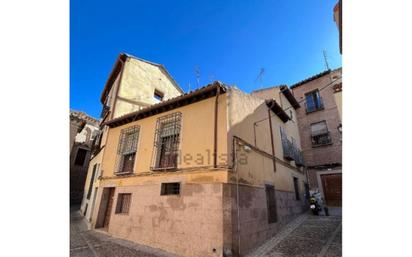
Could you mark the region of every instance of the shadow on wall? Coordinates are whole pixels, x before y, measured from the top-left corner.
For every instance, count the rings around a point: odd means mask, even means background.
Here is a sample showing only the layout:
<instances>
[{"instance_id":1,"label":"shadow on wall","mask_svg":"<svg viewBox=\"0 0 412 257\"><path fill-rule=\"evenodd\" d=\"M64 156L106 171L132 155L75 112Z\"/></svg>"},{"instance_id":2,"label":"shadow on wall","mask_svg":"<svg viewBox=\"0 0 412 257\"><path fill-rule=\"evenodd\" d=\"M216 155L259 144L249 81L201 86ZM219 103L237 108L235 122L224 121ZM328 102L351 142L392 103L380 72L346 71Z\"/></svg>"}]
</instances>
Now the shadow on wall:
<instances>
[{"instance_id":1,"label":"shadow on wall","mask_svg":"<svg viewBox=\"0 0 412 257\"><path fill-rule=\"evenodd\" d=\"M224 227L224 248L230 248L235 256L246 254L263 243L278 232L288 222L302 212L306 211L308 207L304 199L303 185L299 190L300 200L296 200L296 195L293 189L293 176L298 177L302 182L306 181L305 173L300 173L278 163L276 165L276 172L274 172L273 161L270 157L272 150L271 145L269 121L261 122L258 127L254 128L254 122L268 117L268 109L264 100L245 94L234 89L229 91L230 96L228 102L229 114L228 151L233 156L233 146L236 150L238 162L234 173L230 174L230 183L225 185L223 189ZM282 121L275 115L272 119L272 126L275 145L281 144L279 128ZM251 144L256 143L255 147L267 153L267 155L253 149L244 144L233 143L233 136L239 137ZM264 185L275 186L274 197L276 201L271 205L267 202L268 196ZM276 221L268 219L272 215L276 215ZM234 164L229 157L229 165ZM276 152L277 157L281 155ZM271 206L270 211L267 206ZM239 252L239 244L241 247Z\"/></svg>"}]
</instances>

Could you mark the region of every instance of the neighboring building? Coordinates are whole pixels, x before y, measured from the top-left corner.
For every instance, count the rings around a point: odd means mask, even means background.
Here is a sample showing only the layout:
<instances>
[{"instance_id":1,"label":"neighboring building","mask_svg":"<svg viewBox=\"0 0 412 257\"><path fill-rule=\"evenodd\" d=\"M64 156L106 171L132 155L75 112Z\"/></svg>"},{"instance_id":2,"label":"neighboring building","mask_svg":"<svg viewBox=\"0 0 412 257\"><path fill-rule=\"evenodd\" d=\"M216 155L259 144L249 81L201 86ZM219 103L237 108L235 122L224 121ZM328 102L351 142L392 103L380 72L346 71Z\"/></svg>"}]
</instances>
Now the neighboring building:
<instances>
[{"instance_id":1,"label":"neighboring building","mask_svg":"<svg viewBox=\"0 0 412 257\"><path fill-rule=\"evenodd\" d=\"M83 200L81 206L81 213L90 221L92 216L96 197L97 180L101 174L101 164L105 151L108 129L103 123L108 120L119 117L134 111L139 110L156 103L181 95L183 91L169 74L163 65L144 60L122 52L118 57L116 61L105 85L100 99L103 106L101 116L101 132L96 138L93 144L92 154L88 170L88 175L83 189L88 193L83 195Z\"/></svg>"},{"instance_id":2,"label":"neighboring building","mask_svg":"<svg viewBox=\"0 0 412 257\"><path fill-rule=\"evenodd\" d=\"M342 0L339 0L336 4L333 11L334 12L333 15L334 21L339 31L339 44L340 54L342 54Z\"/></svg>"},{"instance_id":3,"label":"neighboring building","mask_svg":"<svg viewBox=\"0 0 412 257\"><path fill-rule=\"evenodd\" d=\"M304 173L296 111L300 106L287 87L277 88L280 92L266 99L253 94L247 94L233 87L226 86L219 82L214 82L206 87L166 100L168 90L174 91L172 83L160 89L164 94L164 101L140 109L136 99L133 112L120 116L117 112L124 113L122 107L112 109L130 102L117 99L108 104L107 96L102 99L105 106L103 126L107 129L96 143L99 147L90 163L82 210L91 221L91 228L106 230L109 234L185 256L226 256L230 254L243 256L272 236L285 224L307 208L305 199L306 177ZM149 90L140 90L140 87L149 87L151 83L134 84L136 94L140 92L149 96L155 93L157 88L153 87ZM139 101L145 104L150 100L142 97ZM106 86L104 92L109 91L110 86ZM135 62L139 59L126 58ZM149 77L143 73L138 76Z\"/></svg>"},{"instance_id":4,"label":"neighboring building","mask_svg":"<svg viewBox=\"0 0 412 257\"><path fill-rule=\"evenodd\" d=\"M297 117L299 126L301 142L308 174L310 189L315 191L318 190L326 201L327 205L332 206L341 206L342 196L342 136L341 103L342 81L342 68L334 70L328 70L295 84L290 87L293 91L294 95L298 101L304 103L304 108L297 109Z\"/></svg>"},{"instance_id":5,"label":"neighboring building","mask_svg":"<svg viewBox=\"0 0 412 257\"><path fill-rule=\"evenodd\" d=\"M99 133L98 121L95 119L82 112L74 111L70 111L70 148L71 146L70 155L70 204L80 204L82 200L85 180L87 175L87 171L89 163L91 147L94 139Z\"/></svg>"}]
</instances>

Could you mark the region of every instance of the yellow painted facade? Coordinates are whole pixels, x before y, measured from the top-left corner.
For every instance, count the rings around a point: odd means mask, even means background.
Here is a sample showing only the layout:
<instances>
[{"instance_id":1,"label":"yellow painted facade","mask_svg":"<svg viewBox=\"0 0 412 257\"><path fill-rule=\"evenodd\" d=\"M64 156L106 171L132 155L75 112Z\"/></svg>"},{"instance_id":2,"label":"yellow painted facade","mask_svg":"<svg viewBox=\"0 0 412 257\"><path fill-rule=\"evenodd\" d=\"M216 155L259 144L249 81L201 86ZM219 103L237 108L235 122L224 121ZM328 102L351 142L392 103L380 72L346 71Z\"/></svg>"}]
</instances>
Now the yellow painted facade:
<instances>
[{"instance_id":1,"label":"yellow painted facade","mask_svg":"<svg viewBox=\"0 0 412 257\"><path fill-rule=\"evenodd\" d=\"M162 100L167 100L182 94L175 82L170 77L164 69L160 66L156 65L131 57L126 59L124 66L123 73L118 75L121 77L117 98L115 102L113 118L119 117L128 113L139 110L144 107L153 104L157 102L154 97L155 89L164 95ZM115 92L115 86L111 89Z\"/></svg>"},{"instance_id":2,"label":"yellow painted facade","mask_svg":"<svg viewBox=\"0 0 412 257\"><path fill-rule=\"evenodd\" d=\"M294 200L289 204L295 194L294 177L299 180L299 194L303 194L304 184L306 180L303 170L295 165L293 161L288 162L283 159L280 128L301 147L295 111L283 94L273 89L273 97L292 119L284 123L271 111L276 163L276 171L273 165L273 161L268 114L268 108L263 98L243 92L233 87L227 87L215 82L210 87L220 85L216 90L224 89L218 98L210 92L206 97L183 106L160 110L149 115L126 124L112 127L104 126L101 142L101 150L90 163L85 189L85 195L89 187L93 165L99 164L99 177L93 185L94 190L90 199L84 199L82 206L83 212L89 205L86 216L91 218L91 228L104 227L109 234L168 251L184 256L221 256L225 250L245 253L267 238L255 236L258 231L267 231L264 235L272 234L280 227L275 224L268 224L265 218L268 212L264 186L273 185L280 200L278 217L282 222L298 213L304 201ZM178 97L182 93L173 80L162 67L136 58L128 57L124 63L123 71L114 79L105 104L109 107L111 112L106 121L157 103L153 97L155 89L164 94L164 100ZM171 171L156 171L152 169L153 161L156 124L159 118L177 112L181 113L181 126L177 168ZM119 142L122 130L134 126L139 127L136 155L132 174L124 175L116 174ZM249 225L245 227L239 236L234 226L236 217L235 212L247 213L258 212L256 217L247 221ZM115 211L120 193L132 194L129 214L120 214ZM169 182L180 182L180 195L161 195L161 184ZM217 163L214 167L215 127L215 111L217 103ZM109 190L113 190L112 207L106 212ZM234 193L236 188L241 188L239 196ZM241 246L237 245L237 237L241 237ZM108 224L101 223L108 218Z\"/></svg>"}]
</instances>

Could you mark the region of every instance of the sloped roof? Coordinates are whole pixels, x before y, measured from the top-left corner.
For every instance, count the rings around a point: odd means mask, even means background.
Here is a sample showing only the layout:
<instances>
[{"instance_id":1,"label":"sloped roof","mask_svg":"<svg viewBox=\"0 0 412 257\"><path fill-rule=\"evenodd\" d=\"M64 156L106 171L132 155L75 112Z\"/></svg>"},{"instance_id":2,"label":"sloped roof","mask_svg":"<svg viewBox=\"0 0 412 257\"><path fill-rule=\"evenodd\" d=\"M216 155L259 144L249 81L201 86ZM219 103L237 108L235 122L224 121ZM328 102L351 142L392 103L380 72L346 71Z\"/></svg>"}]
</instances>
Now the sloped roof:
<instances>
[{"instance_id":1,"label":"sloped roof","mask_svg":"<svg viewBox=\"0 0 412 257\"><path fill-rule=\"evenodd\" d=\"M184 92L183 90L173 78L164 66L161 64L156 63L142 59L143 58L136 57L127 53L120 53L113 67L108 79L105 84L105 86L102 92L101 97L101 102L103 105L118 74L119 74L123 67L124 66L121 64L125 62L127 58L131 58L150 64L158 67L162 69L166 75L172 82L175 87L179 92L183 94Z\"/></svg>"},{"instance_id":2,"label":"sloped roof","mask_svg":"<svg viewBox=\"0 0 412 257\"><path fill-rule=\"evenodd\" d=\"M221 93L225 93L227 86L220 81L216 81L201 88L167 100L156 104L151 105L142 109L105 122L104 125L108 125L110 127L115 127L135 121L144 118L158 114L164 112L202 100L216 95L218 89Z\"/></svg>"}]
</instances>

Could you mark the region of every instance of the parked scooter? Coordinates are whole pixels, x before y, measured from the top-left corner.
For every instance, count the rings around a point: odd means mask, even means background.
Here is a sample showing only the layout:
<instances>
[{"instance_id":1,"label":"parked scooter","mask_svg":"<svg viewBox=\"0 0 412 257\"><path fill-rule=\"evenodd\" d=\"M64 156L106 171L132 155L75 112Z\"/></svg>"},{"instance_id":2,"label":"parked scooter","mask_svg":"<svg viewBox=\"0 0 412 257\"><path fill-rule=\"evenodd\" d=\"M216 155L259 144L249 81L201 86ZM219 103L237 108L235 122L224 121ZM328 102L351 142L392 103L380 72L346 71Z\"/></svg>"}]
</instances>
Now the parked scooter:
<instances>
[{"instance_id":1,"label":"parked scooter","mask_svg":"<svg viewBox=\"0 0 412 257\"><path fill-rule=\"evenodd\" d=\"M312 195L311 196L309 200L310 206L310 208L311 210L314 215L319 215L319 213L322 209L316 198L314 194Z\"/></svg>"}]
</instances>

